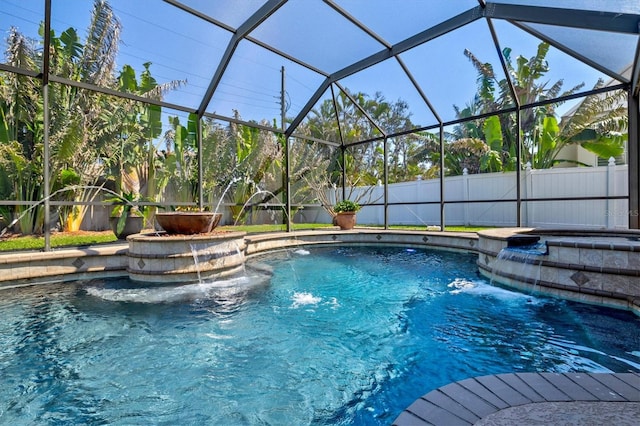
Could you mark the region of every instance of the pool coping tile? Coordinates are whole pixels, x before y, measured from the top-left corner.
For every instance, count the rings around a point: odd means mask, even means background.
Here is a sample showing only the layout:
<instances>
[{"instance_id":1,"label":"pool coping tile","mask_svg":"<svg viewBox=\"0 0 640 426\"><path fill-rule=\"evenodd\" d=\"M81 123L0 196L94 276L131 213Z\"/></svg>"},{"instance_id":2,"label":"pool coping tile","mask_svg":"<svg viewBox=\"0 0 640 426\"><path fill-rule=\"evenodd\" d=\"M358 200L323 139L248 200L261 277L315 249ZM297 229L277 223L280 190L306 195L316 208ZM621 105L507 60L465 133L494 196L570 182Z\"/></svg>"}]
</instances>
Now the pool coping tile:
<instances>
[{"instance_id":1,"label":"pool coping tile","mask_svg":"<svg viewBox=\"0 0 640 426\"><path fill-rule=\"evenodd\" d=\"M456 382L468 390L474 393L484 400L496 407L496 411L500 409L508 408L509 406L506 402L497 397L497 396L475 379L473 378Z\"/></svg>"},{"instance_id":2,"label":"pool coping tile","mask_svg":"<svg viewBox=\"0 0 640 426\"><path fill-rule=\"evenodd\" d=\"M503 381L516 390L521 394L527 398L532 402L544 402L545 400L536 390L531 387L523 380L520 377L513 373L506 373L497 375L498 378Z\"/></svg>"},{"instance_id":3,"label":"pool coping tile","mask_svg":"<svg viewBox=\"0 0 640 426\"><path fill-rule=\"evenodd\" d=\"M481 418L495 412L497 408L481 397L462 386L458 383L452 383L439 389L439 391L445 394L451 398L455 398L458 402L480 418Z\"/></svg>"},{"instance_id":4,"label":"pool coping tile","mask_svg":"<svg viewBox=\"0 0 640 426\"><path fill-rule=\"evenodd\" d=\"M608 388L614 390L619 395L628 401L633 401L637 400L640 389L640 377L626 372L632 380L634 376L636 387L631 386L620 377L625 373L613 375L607 374L594 374L589 376L598 381Z\"/></svg>"},{"instance_id":5,"label":"pool coping tile","mask_svg":"<svg viewBox=\"0 0 640 426\"><path fill-rule=\"evenodd\" d=\"M476 379L492 393L509 405L510 406L519 405L534 402L525 397L495 375L490 376L485 376L479 377Z\"/></svg>"},{"instance_id":6,"label":"pool coping tile","mask_svg":"<svg viewBox=\"0 0 640 426\"><path fill-rule=\"evenodd\" d=\"M533 417L544 412L544 418L554 417L560 422L564 421L563 403L586 402L602 402L629 403L628 407L633 411L640 400L640 374L636 373L508 373L471 378L449 384L424 395L417 400L395 419L392 425L399 426L432 425L471 425L491 415L496 425L508 424L508 408L526 406ZM502 411L505 415L502 424L499 417ZM551 414L548 402L553 404ZM594 424L598 424L598 419L594 419Z\"/></svg>"},{"instance_id":7,"label":"pool coping tile","mask_svg":"<svg viewBox=\"0 0 640 426\"><path fill-rule=\"evenodd\" d=\"M575 401L599 401L600 399L595 395L565 375L560 375L553 373L540 373L544 378L555 386L572 400Z\"/></svg>"},{"instance_id":8,"label":"pool coping tile","mask_svg":"<svg viewBox=\"0 0 640 426\"><path fill-rule=\"evenodd\" d=\"M458 417L472 424L482 418L477 415L471 410L467 408L468 406L463 404L455 398L453 398L443 392L433 392L424 396L423 399L431 403L444 409L456 417Z\"/></svg>"}]
</instances>

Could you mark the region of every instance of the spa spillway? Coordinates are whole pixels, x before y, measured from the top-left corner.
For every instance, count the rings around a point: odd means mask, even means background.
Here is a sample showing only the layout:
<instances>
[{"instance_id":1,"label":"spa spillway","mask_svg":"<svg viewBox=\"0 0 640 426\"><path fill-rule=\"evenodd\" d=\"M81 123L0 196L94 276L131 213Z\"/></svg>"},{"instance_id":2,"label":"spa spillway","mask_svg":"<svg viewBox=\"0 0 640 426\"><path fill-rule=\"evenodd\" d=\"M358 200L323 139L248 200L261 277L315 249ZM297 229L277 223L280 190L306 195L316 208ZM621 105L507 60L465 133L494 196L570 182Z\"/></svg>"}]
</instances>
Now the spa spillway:
<instances>
[{"instance_id":1,"label":"spa spillway","mask_svg":"<svg viewBox=\"0 0 640 426\"><path fill-rule=\"evenodd\" d=\"M640 314L640 233L636 231L581 231L521 228L503 228L479 231L478 266L481 274L502 284L528 292L533 291L572 300L630 310Z\"/></svg>"}]
</instances>

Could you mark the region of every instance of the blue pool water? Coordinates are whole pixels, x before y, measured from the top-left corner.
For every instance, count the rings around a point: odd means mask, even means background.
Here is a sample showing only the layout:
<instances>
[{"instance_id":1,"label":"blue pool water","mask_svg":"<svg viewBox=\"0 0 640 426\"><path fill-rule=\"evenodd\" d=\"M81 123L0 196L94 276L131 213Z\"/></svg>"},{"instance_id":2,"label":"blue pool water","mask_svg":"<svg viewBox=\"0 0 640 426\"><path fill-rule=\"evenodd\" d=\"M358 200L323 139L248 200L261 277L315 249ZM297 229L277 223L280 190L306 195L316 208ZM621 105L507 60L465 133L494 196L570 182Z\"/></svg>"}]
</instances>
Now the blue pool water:
<instances>
[{"instance_id":1,"label":"blue pool water","mask_svg":"<svg viewBox=\"0 0 640 426\"><path fill-rule=\"evenodd\" d=\"M176 287L136 288L127 280L106 280L3 291L0 295L0 424L124 424L325 425L344 424L387 425L418 397L449 382L492 373L543 371L640 372L640 319L630 313L536 297L495 287L477 275L476 256L424 250L380 248L312 248L265 256L251 261L244 275L233 280Z\"/></svg>"}]
</instances>

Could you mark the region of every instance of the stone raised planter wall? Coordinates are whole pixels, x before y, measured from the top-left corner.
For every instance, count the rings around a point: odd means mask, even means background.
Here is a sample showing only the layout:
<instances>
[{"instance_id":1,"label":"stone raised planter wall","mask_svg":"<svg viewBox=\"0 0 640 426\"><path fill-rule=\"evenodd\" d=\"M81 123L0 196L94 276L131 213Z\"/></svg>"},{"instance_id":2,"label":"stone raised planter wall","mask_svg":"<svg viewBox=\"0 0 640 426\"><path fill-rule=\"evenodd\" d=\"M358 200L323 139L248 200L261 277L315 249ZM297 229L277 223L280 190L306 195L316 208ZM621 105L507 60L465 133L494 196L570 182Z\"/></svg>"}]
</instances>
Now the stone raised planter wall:
<instances>
[{"instance_id":1,"label":"stone raised planter wall","mask_svg":"<svg viewBox=\"0 0 640 426\"><path fill-rule=\"evenodd\" d=\"M195 282L201 279L213 279L234 274L243 268L245 245L245 232L223 232L221 233L186 235L144 234L133 235L127 238L129 246L128 255L128 273L130 278L135 281L151 283L168 283Z\"/></svg>"}]
</instances>

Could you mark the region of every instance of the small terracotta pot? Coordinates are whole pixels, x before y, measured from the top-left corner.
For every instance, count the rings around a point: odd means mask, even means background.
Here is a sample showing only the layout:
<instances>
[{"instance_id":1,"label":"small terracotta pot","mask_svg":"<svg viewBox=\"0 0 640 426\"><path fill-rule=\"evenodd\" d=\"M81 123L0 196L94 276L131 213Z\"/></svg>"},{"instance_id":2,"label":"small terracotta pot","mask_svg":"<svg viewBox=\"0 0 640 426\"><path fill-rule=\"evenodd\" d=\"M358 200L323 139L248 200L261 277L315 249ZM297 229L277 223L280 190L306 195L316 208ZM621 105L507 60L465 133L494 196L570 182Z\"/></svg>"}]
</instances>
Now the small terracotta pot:
<instances>
[{"instance_id":1,"label":"small terracotta pot","mask_svg":"<svg viewBox=\"0 0 640 426\"><path fill-rule=\"evenodd\" d=\"M341 212L336 215L335 219L336 223L340 228L342 230L349 230L354 228L356 224L356 212Z\"/></svg>"}]
</instances>

